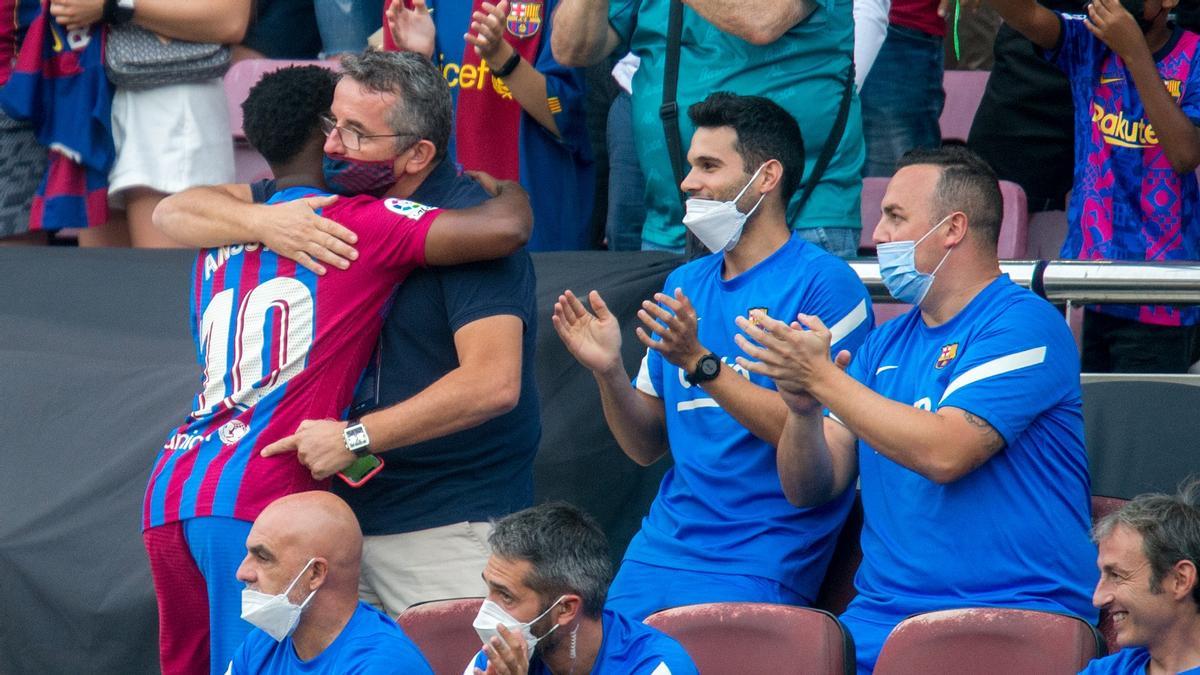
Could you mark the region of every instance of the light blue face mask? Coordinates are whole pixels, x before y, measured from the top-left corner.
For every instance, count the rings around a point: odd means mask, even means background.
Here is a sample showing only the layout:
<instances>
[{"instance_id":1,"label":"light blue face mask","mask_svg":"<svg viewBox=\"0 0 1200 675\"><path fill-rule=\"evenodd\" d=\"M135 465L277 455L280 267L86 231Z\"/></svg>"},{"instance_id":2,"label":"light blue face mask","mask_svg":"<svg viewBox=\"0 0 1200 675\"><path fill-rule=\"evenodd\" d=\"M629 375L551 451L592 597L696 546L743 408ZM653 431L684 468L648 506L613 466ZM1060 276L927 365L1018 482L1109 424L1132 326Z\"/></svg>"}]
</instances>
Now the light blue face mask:
<instances>
[{"instance_id":1,"label":"light blue face mask","mask_svg":"<svg viewBox=\"0 0 1200 675\"><path fill-rule=\"evenodd\" d=\"M918 240L896 241L877 245L878 264L883 283L893 297L898 301L914 305L920 305L931 286L938 271L949 255L949 250L931 273L923 273L917 270L915 260L915 248L950 218L954 214L950 214L940 221Z\"/></svg>"}]
</instances>

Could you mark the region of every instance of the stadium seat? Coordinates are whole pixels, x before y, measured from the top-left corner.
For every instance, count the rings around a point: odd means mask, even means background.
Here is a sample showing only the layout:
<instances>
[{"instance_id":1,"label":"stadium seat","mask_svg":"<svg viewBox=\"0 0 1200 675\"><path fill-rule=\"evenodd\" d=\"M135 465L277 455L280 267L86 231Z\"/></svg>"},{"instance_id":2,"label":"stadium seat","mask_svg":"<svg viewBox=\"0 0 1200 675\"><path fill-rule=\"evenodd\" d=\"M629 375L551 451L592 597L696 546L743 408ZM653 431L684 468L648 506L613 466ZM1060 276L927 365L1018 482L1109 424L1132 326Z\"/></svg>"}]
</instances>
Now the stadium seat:
<instances>
[{"instance_id":1,"label":"stadium seat","mask_svg":"<svg viewBox=\"0 0 1200 675\"><path fill-rule=\"evenodd\" d=\"M944 72L943 87L945 94L945 104L939 120L942 138L947 139L966 140L986 87L990 71L948 70Z\"/></svg>"},{"instance_id":2,"label":"stadium seat","mask_svg":"<svg viewBox=\"0 0 1200 675\"><path fill-rule=\"evenodd\" d=\"M676 638L690 654L699 670L706 675L741 675L745 673L791 672L815 675L852 675L855 669L854 650L851 636L834 616L825 611L792 606L739 602L699 604L664 610L648 616L645 622Z\"/></svg>"},{"instance_id":3,"label":"stadium seat","mask_svg":"<svg viewBox=\"0 0 1200 675\"><path fill-rule=\"evenodd\" d=\"M463 672L468 663L481 647L481 641L471 625L484 600L480 597L472 597L425 602L410 607L401 613L396 620L407 636L415 642L429 662L436 675L450 674L457 675Z\"/></svg>"},{"instance_id":4,"label":"stadium seat","mask_svg":"<svg viewBox=\"0 0 1200 675\"><path fill-rule=\"evenodd\" d=\"M875 675L911 675L933 673L970 672L974 675L1047 674L1076 673L1090 660L1104 653L1102 639L1093 626L1078 618L1055 613L1016 609L972 608L924 613L909 617L894 628L885 642L876 664Z\"/></svg>"}]
</instances>

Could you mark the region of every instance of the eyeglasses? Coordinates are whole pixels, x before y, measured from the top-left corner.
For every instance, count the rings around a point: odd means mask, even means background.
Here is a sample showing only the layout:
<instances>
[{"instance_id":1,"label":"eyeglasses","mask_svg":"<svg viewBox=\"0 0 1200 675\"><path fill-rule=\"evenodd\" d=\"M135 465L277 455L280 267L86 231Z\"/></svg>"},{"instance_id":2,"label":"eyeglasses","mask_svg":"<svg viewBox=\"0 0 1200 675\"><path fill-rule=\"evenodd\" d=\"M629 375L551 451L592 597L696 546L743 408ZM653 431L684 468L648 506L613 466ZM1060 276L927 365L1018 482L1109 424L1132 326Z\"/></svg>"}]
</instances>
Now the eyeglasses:
<instances>
[{"instance_id":1,"label":"eyeglasses","mask_svg":"<svg viewBox=\"0 0 1200 675\"><path fill-rule=\"evenodd\" d=\"M352 129L338 126L334 119L323 114L320 118L320 127L325 136L336 130L342 144L347 150L361 150L361 141L365 139L416 136L415 134L409 133L381 134L362 134Z\"/></svg>"}]
</instances>

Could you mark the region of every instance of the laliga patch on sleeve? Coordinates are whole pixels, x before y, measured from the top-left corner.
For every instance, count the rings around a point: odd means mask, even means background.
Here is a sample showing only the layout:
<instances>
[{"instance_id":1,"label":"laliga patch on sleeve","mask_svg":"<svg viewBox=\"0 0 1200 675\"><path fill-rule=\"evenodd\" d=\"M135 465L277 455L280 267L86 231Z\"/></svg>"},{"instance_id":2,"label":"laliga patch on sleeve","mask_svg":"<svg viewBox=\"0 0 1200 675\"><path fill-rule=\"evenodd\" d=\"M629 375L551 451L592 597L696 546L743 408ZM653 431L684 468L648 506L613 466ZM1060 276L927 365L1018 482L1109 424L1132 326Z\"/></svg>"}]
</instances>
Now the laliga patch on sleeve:
<instances>
[{"instance_id":1,"label":"laliga patch on sleeve","mask_svg":"<svg viewBox=\"0 0 1200 675\"><path fill-rule=\"evenodd\" d=\"M385 200L384 204L387 209L404 217L414 220L418 220L425 214L433 210L435 208L411 201L395 198L390 198Z\"/></svg>"}]
</instances>

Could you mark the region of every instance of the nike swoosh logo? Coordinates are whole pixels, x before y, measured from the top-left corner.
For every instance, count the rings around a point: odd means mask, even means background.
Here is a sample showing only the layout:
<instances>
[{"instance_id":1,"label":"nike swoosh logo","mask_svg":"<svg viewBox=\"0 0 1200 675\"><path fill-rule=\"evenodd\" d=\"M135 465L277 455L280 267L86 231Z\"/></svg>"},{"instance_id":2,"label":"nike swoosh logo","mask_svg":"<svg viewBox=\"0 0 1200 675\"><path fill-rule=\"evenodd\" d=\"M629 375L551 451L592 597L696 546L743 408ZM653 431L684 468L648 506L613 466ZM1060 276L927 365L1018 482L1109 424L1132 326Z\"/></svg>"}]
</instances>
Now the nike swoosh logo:
<instances>
[{"instance_id":1,"label":"nike swoosh logo","mask_svg":"<svg viewBox=\"0 0 1200 675\"><path fill-rule=\"evenodd\" d=\"M875 374L877 375L881 373L889 370L898 369L898 365L888 365L886 366L882 366L877 369Z\"/></svg>"},{"instance_id":2,"label":"nike swoosh logo","mask_svg":"<svg viewBox=\"0 0 1200 675\"><path fill-rule=\"evenodd\" d=\"M1101 77L1099 82L1102 85L1108 84L1125 81L1123 77L1107 78Z\"/></svg>"}]
</instances>

